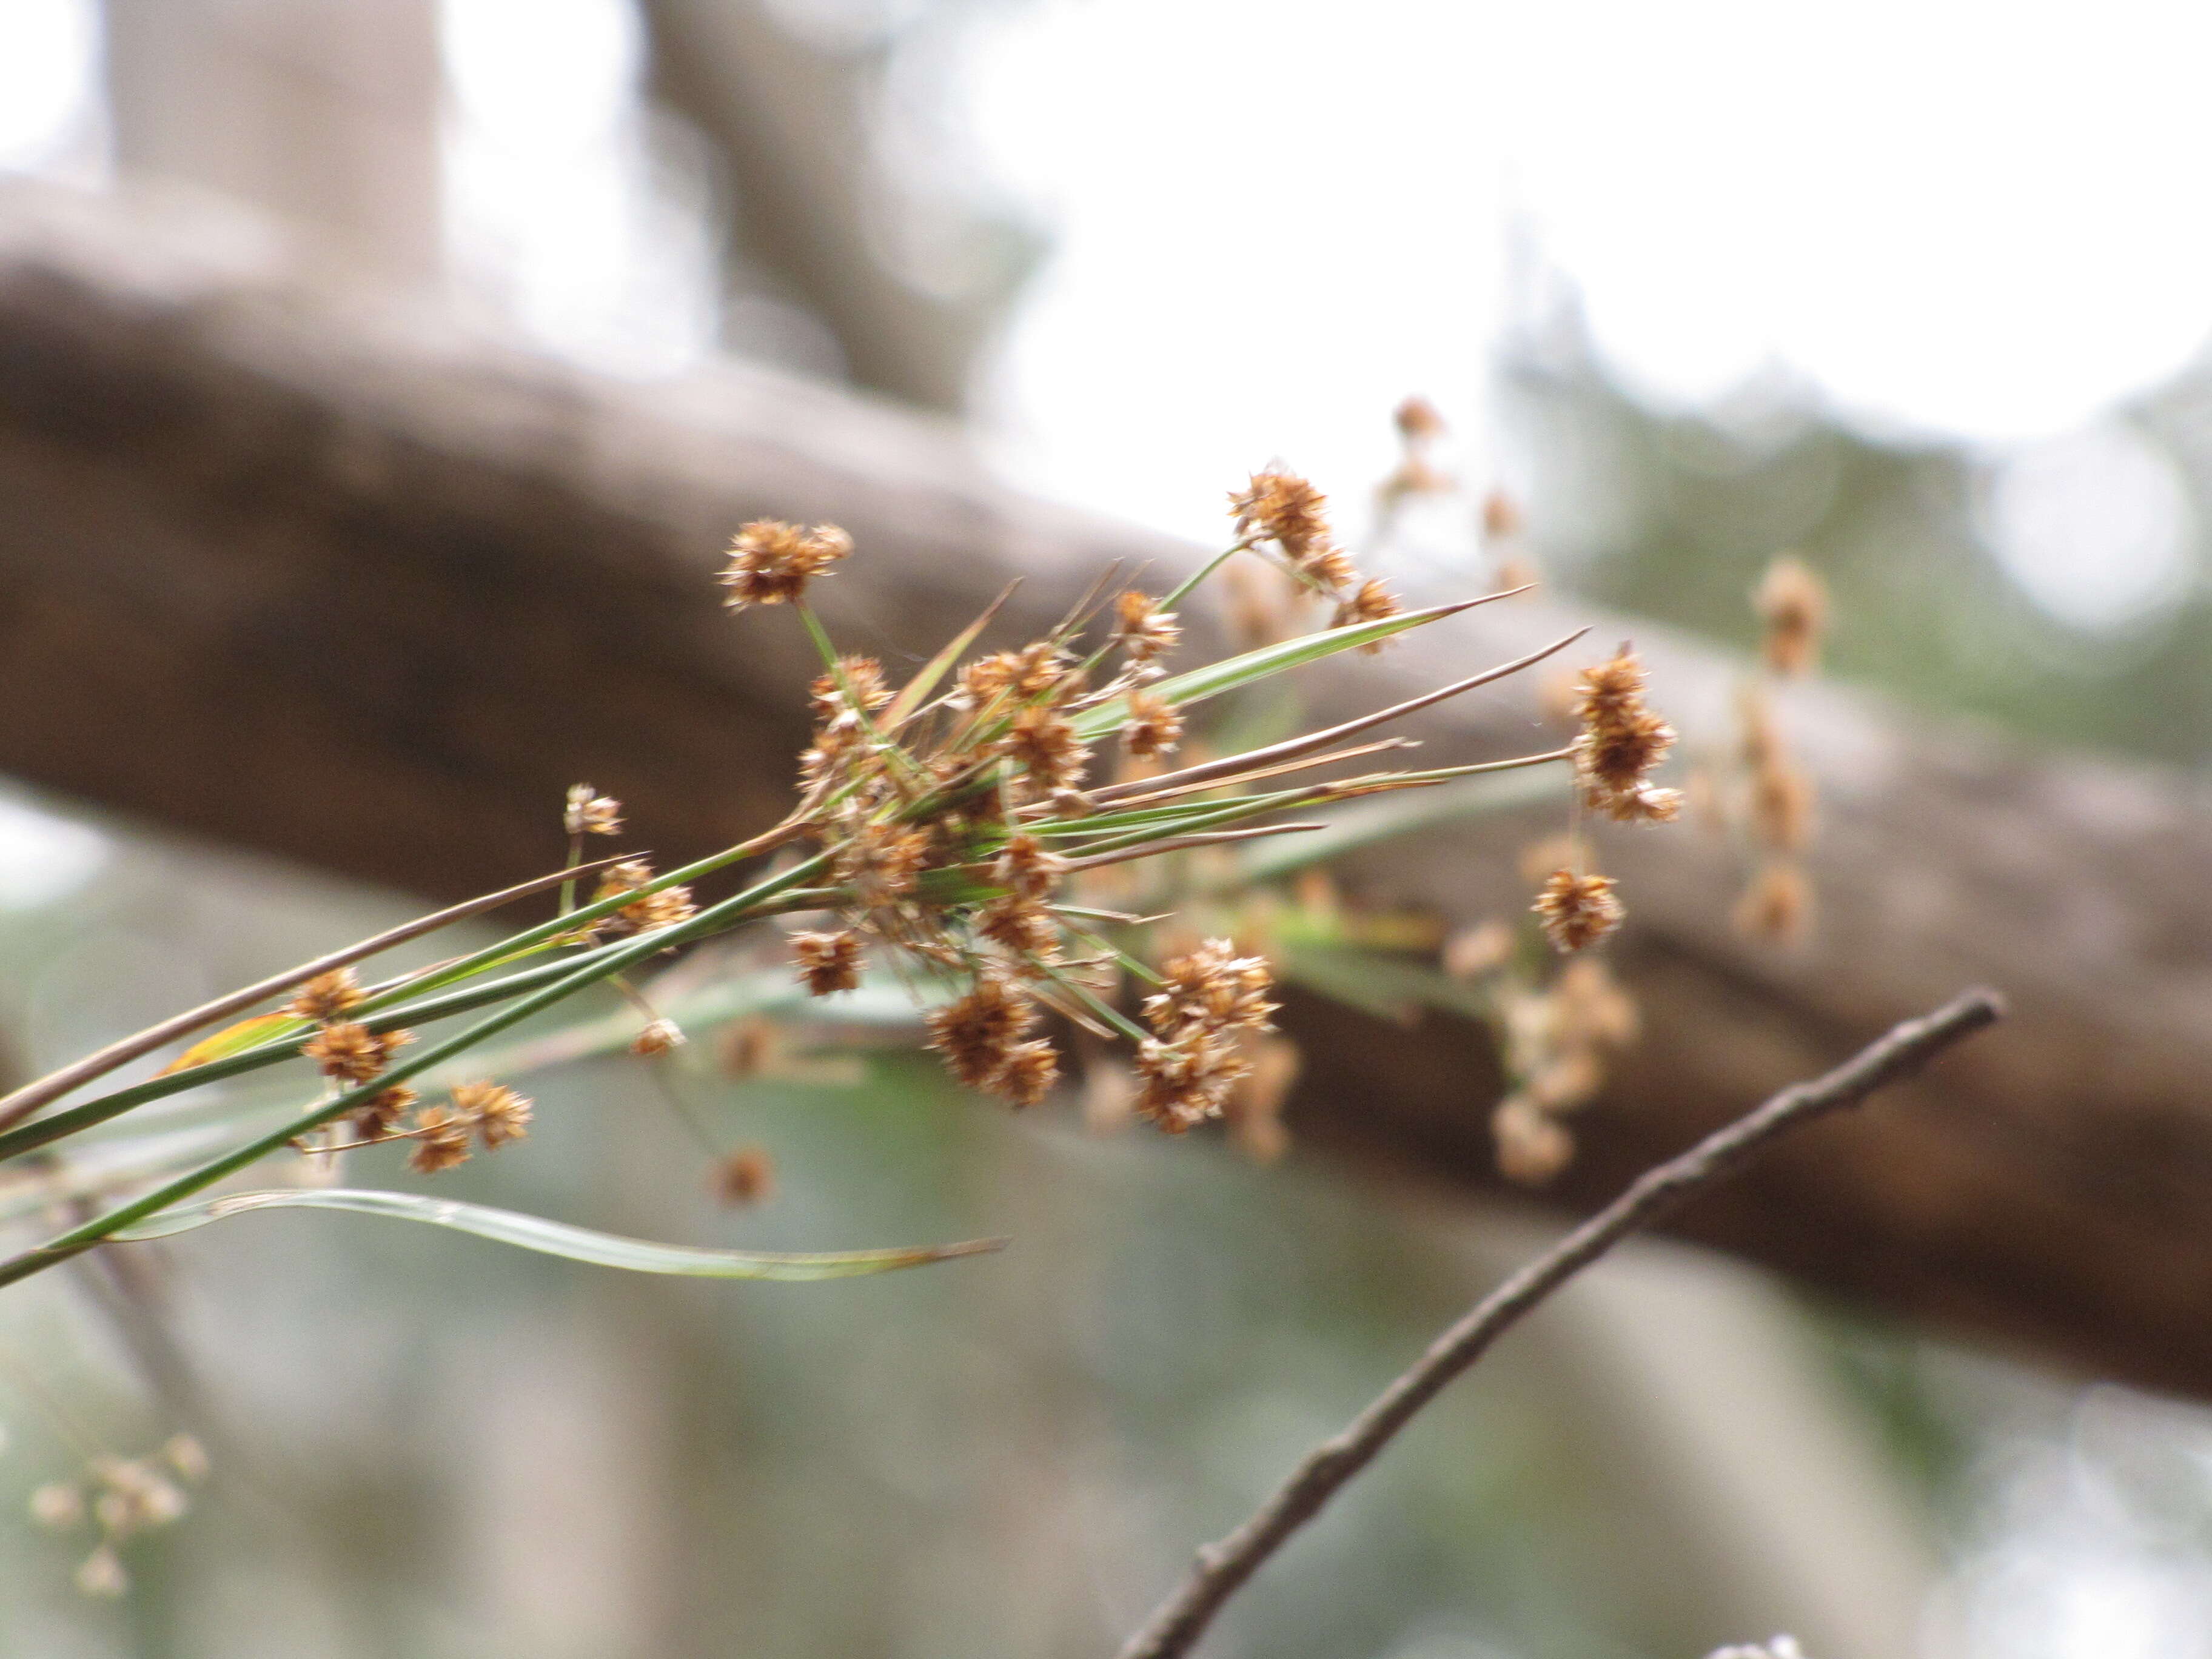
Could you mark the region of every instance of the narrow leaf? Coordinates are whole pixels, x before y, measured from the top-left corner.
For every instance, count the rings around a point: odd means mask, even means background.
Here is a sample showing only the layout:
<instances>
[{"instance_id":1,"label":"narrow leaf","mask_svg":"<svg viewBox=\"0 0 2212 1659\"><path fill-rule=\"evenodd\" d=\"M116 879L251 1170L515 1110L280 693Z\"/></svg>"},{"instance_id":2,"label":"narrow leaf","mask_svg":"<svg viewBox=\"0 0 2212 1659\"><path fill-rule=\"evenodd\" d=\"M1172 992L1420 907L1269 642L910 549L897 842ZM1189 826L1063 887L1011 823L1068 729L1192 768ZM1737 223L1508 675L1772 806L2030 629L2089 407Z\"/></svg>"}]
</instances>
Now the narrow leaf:
<instances>
[{"instance_id":1,"label":"narrow leaf","mask_svg":"<svg viewBox=\"0 0 2212 1659\"><path fill-rule=\"evenodd\" d=\"M916 711L946 672L967 650L1014 592L1018 583L1010 583L969 626L947 643L902 690L879 718L884 730L890 731Z\"/></svg>"},{"instance_id":2,"label":"narrow leaf","mask_svg":"<svg viewBox=\"0 0 2212 1659\"><path fill-rule=\"evenodd\" d=\"M282 1012L269 1012L234 1024L190 1047L159 1070L155 1076L167 1076L232 1056L287 1032L288 1029L307 1030L307 1023Z\"/></svg>"},{"instance_id":3,"label":"narrow leaf","mask_svg":"<svg viewBox=\"0 0 2212 1659\"><path fill-rule=\"evenodd\" d=\"M445 1227L547 1255L629 1271L714 1278L802 1281L861 1276L1001 1249L1003 1239L975 1240L939 1246L829 1253L772 1254L648 1243L513 1212L426 1195L373 1189L283 1188L237 1194L173 1207L112 1236L120 1241L140 1241L166 1237L250 1211L294 1207L349 1211Z\"/></svg>"}]
</instances>

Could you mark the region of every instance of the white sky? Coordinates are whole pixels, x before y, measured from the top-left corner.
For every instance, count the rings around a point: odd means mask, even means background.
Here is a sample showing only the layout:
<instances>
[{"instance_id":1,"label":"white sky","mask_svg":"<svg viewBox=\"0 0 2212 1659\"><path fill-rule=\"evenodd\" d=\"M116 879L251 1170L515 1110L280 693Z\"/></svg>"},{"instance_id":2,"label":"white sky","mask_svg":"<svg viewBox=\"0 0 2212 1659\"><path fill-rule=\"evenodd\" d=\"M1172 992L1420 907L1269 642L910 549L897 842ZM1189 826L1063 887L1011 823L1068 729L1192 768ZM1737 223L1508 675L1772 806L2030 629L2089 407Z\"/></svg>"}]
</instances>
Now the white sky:
<instances>
[{"instance_id":1,"label":"white sky","mask_svg":"<svg viewBox=\"0 0 2212 1659\"><path fill-rule=\"evenodd\" d=\"M1037 0L993 26L974 56L968 102L987 164L1040 208L1059 243L989 387L1015 465L1053 489L1194 534L1212 534L1224 477L1277 454L1350 491L1388 465L1387 409L1407 390L1427 391L1482 445L1491 352L1527 299L1508 291L1511 242L1579 289L1600 349L1648 395L1698 403L1778 367L1864 423L2007 445L2069 434L2194 356L2211 331L2212 7L2183 4L1765 3L1231 0ZM2172 591L2188 523L2168 472L2116 538L2082 506L2053 581L2048 536L2018 574L2054 611L2094 588L2082 622L2120 620ZM2087 475L2078 453L2057 470L2077 489L2125 490L2144 469Z\"/></svg>"}]
</instances>

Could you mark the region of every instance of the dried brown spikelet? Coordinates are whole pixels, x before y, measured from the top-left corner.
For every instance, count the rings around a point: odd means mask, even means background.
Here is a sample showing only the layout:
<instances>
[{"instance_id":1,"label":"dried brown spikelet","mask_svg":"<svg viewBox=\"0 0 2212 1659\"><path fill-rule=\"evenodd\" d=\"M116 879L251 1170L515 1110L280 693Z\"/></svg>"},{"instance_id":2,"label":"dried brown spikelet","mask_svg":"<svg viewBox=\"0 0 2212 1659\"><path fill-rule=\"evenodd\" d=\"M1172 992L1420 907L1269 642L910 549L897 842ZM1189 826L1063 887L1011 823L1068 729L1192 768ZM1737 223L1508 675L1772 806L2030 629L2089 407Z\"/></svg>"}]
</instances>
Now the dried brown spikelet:
<instances>
[{"instance_id":1,"label":"dried brown spikelet","mask_svg":"<svg viewBox=\"0 0 2212 1659\"><path fill-rule=\"evenodd\" d=\"M656 1057L684 1045L687 1041L686 1036L676 1023L665 1018L657 1018L649 1021L632 1040L629 1048L633 1054L641 1058Z\"/></svg>"},{"instance_id":2,"label":"dried brown spikelet","mask_svg":"<svg viewBox=\"0 0 2212 1659\"><path fill-rule=\"evenodd\" d=\"M434 1105L417 1110L409 1133L416 1142L408 1158L409 1168L418 1174L438 1174L467 1161L471 1152L471 1123L448 1107Z\"/></svg>"},{"instance_id":3,"label":"dried brown spikelet","mask_svg":"<svg viewBox=\"0 0 2212 1659\"><path fill-rule=\"evenodd\" d=\"M777 1062L782 1048L781 1032L773 1022L756 1014L731 1024L723 1030L717 1045L717 1058L724 1072L731 1077L741 1079L759 1074Z\"/></svg>"},{"instance_id":4,"label":"dried brown spikelet","mask_svg":"<svg viewBox=\"0 0 2212 1659\"><path fill-rule=\"evenodd\" d=\"M1563 952L1577 951L1599 940L1618 926L1625 913L1620 901L1613 896L1612 878L1596 874L1578 875L1570 868L1556 870L1546 882L1532 908L1541 919L1544 929L1556 947Z\"/></svg>"},{"instance_id":5,"label":"dried brown spikelet","mask_svg":"<svg viewBox=\"0 0 2212 1659\"><path fill-rule=\"evenodd\" d=\"M1506 1097L1493 1111L1491 1123L1500 1171L1509 1179L1523 1185L1540 1186L1555 1178L1573 1158L1574 1137L1526 1094L1516 1092Z\"/></svg>"},{"instance_id":6,"label":"dried brown spikelet","mask_svg":"<svg viewBox=\"0 0 2212 1659\"><path fill-rule=\"evenodd\" d=\"M793 933L790 942L799 979L813 996L823 996L857 988L864 963L860 939L850 929L823 932L800 932Z\"/></svg>"},{"instance_id":7,"label":"dried brown spikelet","mask_svg":"<svg viewBox=\"0 0 2212 1659\"><path fill-rule=\"evenodd\" d=\"M1776 852L1800 851L1810 840L1815 796L1812 781L1803 771L1782 761L1760 769L1751 779L1750 817L1753 835L1759 844Z\"/></svg>"},{"instance_id":8,"label":"dried brown spikelet","mask_svg":"<svg viewBox=\"0 0 2212 1659\"><path fill-rule=\"evenodd\" d=\"M1120 731L1126 752L1133 758L1151 759L1175 752L1184 727L1179 710L1172 702L1153 692L1140 688L1127 694L1127 716Z\"/></svg>"},{"instance_id":9,"label":"dried brown spikelet","mask_svg":"<svg viewBox=\"0 0 2212 1659\"><path fill-rule=\"evenodd\" d=\"M488 1080L456 1085L450 1093L454 1113L475 1128L486 1148L494 1148L525 1137L532 1115L532 1103L510 1088Z\"/></svg>"},{"instance_id":10,"label":"dried brown spikelet","mask_svg":"<svg viewBox=\"0 0 2212 1659\"><path fill-rule=\"evenodd\" d=\"M1048 1097L1060 1075L1056 1053L1049 1041L1037 1039L1014 1044L988 1087L1018 1110L1037 1105Z\"/></svg>"},{"instance_id":11,"label":"dried brown spikelet","mask_svg":"<svg viewBox=\"0 0 2212 1659\"><path fill-rule=\"evenodd\" d=\"M1748 937L1784 944L1800 943L1810 930L1814 905L1813 887L1796 861L1784 859L1767 862L1756 872L1738 902L1732 917L1736 931Z\"/></svg>"},{"instance_id":12,"label":"dried brown spikelet","mask_svg":"<svg viewBox=\"0 0 2212 1659\"><path fill-rule=\"evenodd\" d=\"M1140 1086L1133 1109L1167 1133L1179 1134L1224 1111L1230 1089L1250 1073L1251 1066L1231 1039L1194 1026L1170 1039L1147 1039L1139 1044L1134 1064Z\"/></svg>"},{"instance_id":13,"label":"dried brown spikelet","mask_svg":"<svg viewBox=\"0 0 2212 1659\"><path fill-rule=\"evenodd\" d=\"M830 720L851 708L872 713L888 704L893 695L878 660L862 656L844 656L839 659L836 672L817 677L810 689L810 699L818 719Z\"/></svg>"},{"instance_id":14,"label":"dried brown spikelet","mask_svg":"<svg viewBox=\"0 0 2212 1659\"><path fill-rule=\"evenodd\" d=\"M1160 610L1157 600L1138 590L1125 590L1115 600L1116 623L1111 642L1121 648L1133 661L1150 663L1170 652L1180 642L1181 630L1176 613Z\"/></svg>"},{"instance_id":15,"label":"dried brown spikelet","mask_svg":"<svg viewBox=\"0 0 2212 1659\"><path fill-rule=\"evenodd\" d=\"M1010 981L989 974L979 977L969 994L928 1012L929 1046L940 1053L955 1077L970 1087L988 1087L998 1076L1018 1043L1038 1018L1033 1001Z\"/></svg>"},{"instance_id":16,"label":"dried brown spikelet","mask_svg":"<svg viewBox=\"0 0 2212 1659\"><path fill-rule=\"evenodd\" d=\"M357 1139L378 1140L392 1133L401 1119L419 1103L416 1091L403 1084L386 1089L372 1097L350 1116L350 1126Z\"/></svg>"},{"instance_id":17,"label":"dried brown spikelet","mask_svg":"<svg viewBox=\"0 0 2212 1659\"><path fill-rule=\"evenodd\" d=\"M1371 579L1362 583L1339 604L1329 625L1333 629L1384 620L1401 614L1401 606L1382 581ZM1357 647L1364 654L1376 654L1388 641L1377 640Z\"/></svg>"},{"instance_id":18,"label":"dried brown spikelet","mask_svg":"<svg viewBox=\"0 0 2212 1659\"><path fill-rule=\"evenodd\" d=\"M993 868L993 878L1015 896L1032 902L1050 899L1065 874L1066 859L1047 850L1039 838L1023 831L1009 837Z\"/></svg>"},{"instance_id":19,"label":"dried brown spikelet","mask_svg":"<svg viewBox=\"0 0 2212 1659\"><path fill-rule=\"evenodd\" d=\"M838 878L849 884L858 902L869 909L885 906L913 891L927 854L929 840L927 831L905 830L854 814L840 825L843 832L832 860Z\"/></svg>"},{"instance_id":20,"label":"dried brown spikelet","mask_svg":"<svg viewBox=\"0 0 2212 1659\"><path fill-rule=\"evenodd\" d=\"M977 929L986 937L1017 955L1049 959L1057 954L1060 945L1060 927L1049 910L1036 902L1015 896L990 902L980 914Z\"/></svg>"},{"instance_id":21,"label":"dried brown spikelet","mask_svg":"<svg viewBox=\"0 0 2212 1659\"><path fill-rule=\"evenodd\" d=\"M1188 954L1170 959L1160 968L1161 988L1144 1001L1143 1012L1155 1031L1164 1036L1192 1025L1212 1031L1266 1029L1275 1006L1266 1000L1273 979L1265 960L1257 957L1238 957L1230 939L1208 939Z\"/></svg>"},{"instance_id":22,"label":"dried brown spikelet","mask_svg":"<svg viewBox=\"0 0 2212 1659\"><path fill-rule=\"evenodd\" d=\"M1291 1138L1282 1121L1282 1110L1304 1065L1302 1054L1295 1042L1279 1035L1247 1032L1240 1040L1240 1048L1249 1069L1245 1076L1232 1082L1224 1099L1223 1116L1234 1144L1248 1157L1262 1164L1276 1163L1288 1150Z\"/></svg>"},{"instance_id":23,"label":"dried brown spikelet","mask_svg":"<svg viewBox=\"0 0 2212 1659\"><path fill-rule=\"evenodd\" d=\"M341 968L311 979L301 985L283 1011L293 1017L321 1024L339 1020L360 1004L364 996L350 968Z\"/></svg>"},{"instance_id":24,"label":"dried brown spikelet","mask_svg":"<svg viewBox=\"0 0 2212 1659\"><path fill-rule=\"evenodd\" d=\"M572 837L589 834L609 836L618 834L622 828L621 803L614 798L599 795L589 783L578 783L569 787L564 802L563 820L565 831Z\"/></svg>"},{"instance_id":25,"label":"dried brown spikelet","mask_svg":"<svg viewBox=\"0 0 2212 1659\"><path fill-rule=\"evenodd\" d=\"M1003 743L1004 750L1018 763L1041 793L1079 785L1091 751L1081 743L1073 721L1051 706L1036 705L1020 708L1013 716Z\"/></svg>"},{"instance_id":26,"label":"dried brown spikelet","mask_svg":"<svg viewBox=\"0 0 2212 1659\"><path fill-rule=\"evenodd\" d=\"M1826 584L1796 555L1782 554L1771 562L1753 596L1753 605L1763 624L1762 651L1767 666L1778 675L1790 677L1804 674L1816 665L1829 608Z\"/></svg>"},{"instance_id":27,"label":"dried brown spikelet","mask_svg":"<svg viewBox=\"0 0 2212 1659\"><path fill-rule=\"evenodd\" d=\"M689 888L679 884L646 894L590 925L595 932L615 936L634 932L649 932L676 925L696 914ZM605 871L592 895L594 902L630 893L638 893L656 878L652 866L645 860L627 860Z\"/></svg>"},{"instance_id":28,"label":"dried brown spikelet","mask_svg":"<svg viewBox=\"0 0 2212 1659\"><path fill-rule=\"evenodd\" d=\"M1448 429L1445 422L1433 404L1425 397L1416 394L1403 398L1394 412L1394 422L1401 436L1411 442L1431 441L1441 435Z\"/></svg>"},{"instance_id":29,"label":"dried brown spikelet","mask_svg":"<svg viewBox=\"0 0 2212 1659\"><path fill-rule=\"evenodd\" d=\"M1513 945L1513 932L1504 921L1492 917L1471 928L1463 929L1452 935L1444 946L1442 963L1447 974L1462 981L1478 978L1504 966L1510 957Z\"/></svg>"},{"instance_id":30,"label":"dried brown spikelet","mask_svg":"<svg viewBox=\"0 0 2212 1659\"><path fill-rule=\"evenodd\" d=\"M1580 957L1564 966L1549 993L1553 1041L1564 1045L1589 1045L1620 1048L1632 1042L1638 1034L1639 1018L1637 1005L1601 960Z\"/></svg>"},{"instance_id":31,"label":"dried brown spikelet","mask_svg":"<svg viewBox=\"0 0 2212 1659\"><path fill-rule=\"evenodd\" d=\"M808 529L780 521L757 520L745 525L733 539L729 552L730 562L719 579L730 591L724 604L732 609L799 601L809 581L826 566L845 557L853 550L850 538L839 527L824 524Z\"/></svg>"},{"instance_id":32,"label":"dried brown spikelet","mask_svg":"<svg viewBox=\"0 0 2212 1659\"><path fill-rule=\"evenodd\" d=\"M1252 474L1247 488L1230 494L1231 513L1238 535L1255 540L1273 540L1293 562L1301 562L1318 549L1328 544L1330 533L1326 514L1326 497L1306 479L1287 471L1270 471Z\"/></svg>"},{"instance_id":33,"label":"dried brown spikelet","mask_svg":"<svg viewBox=\"0 0 2212 1659\"><path fill-rule=\"evenodd\" d=\"M1547 1112L1563 1113L1585 1103L1595 1096L1603 1082L1604 1071L1595 1053L1587 1047L1570 1047L1555 1053L1529 1075L1525 1085L1527 1094Z\"/></svg>"},{"instance_id":34,"label":"dried brown spikelet","mask_svg":"<svg viewBox=\"0 0 2212 1659\"><path fill-rule=\"evenodd\" d=\"M315 1062L324 1075L354 1085L369 1081L386 1068L393 1051L414 1040L412 1033L402 1029L380 1034L360 1024L338 1022L325 1025L301 1046L301 1054Z\"/></svg>"},{"instance_id":35,"label":"dried brown spikelet","mask_svg":"<svg viewBox=\"0 0 2212 1659\"><path fill-rule=\"evenodd\" d=\"M1524 520L1520 507L1510 495L1501 488L1489 492L1483 504L1483 531L1486 538L1495 541L1517 537L1524 529Z\"/></svg>"},{"instance_id":36,"label":"dried brown spikelet","mask_svg":"<svg viewBox=\"0 0 2212 1659\"><path fill-rule=\"evenodd\" d=\"M719 1202L732 1207L765 1201L774 1193L775 1172L771 1158L764 1149L755 1146L738 1149L716 1164L711 1175L711 1188Z\"/></svg>"}]
</instances>

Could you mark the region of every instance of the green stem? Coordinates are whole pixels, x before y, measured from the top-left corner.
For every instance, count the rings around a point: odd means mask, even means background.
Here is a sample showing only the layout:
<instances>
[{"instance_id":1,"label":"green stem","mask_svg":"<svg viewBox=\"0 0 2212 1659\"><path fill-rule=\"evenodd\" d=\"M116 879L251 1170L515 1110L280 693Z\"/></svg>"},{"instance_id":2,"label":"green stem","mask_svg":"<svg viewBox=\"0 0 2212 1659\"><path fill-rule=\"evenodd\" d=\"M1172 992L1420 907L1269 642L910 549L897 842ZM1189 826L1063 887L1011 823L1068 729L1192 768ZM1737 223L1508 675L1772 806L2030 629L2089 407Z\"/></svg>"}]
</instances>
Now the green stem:
<instances>
[{"instance_id":1,"label":"green stem","mask_svg":"<svg viewBox=\"0 0 2212 1659\"><path fill-rule=\"evenodd\" d=\"M609 952L604 959L582 965L451 1038L391 1067L378 1078L331 1097L298 1119L155 1190L0 1264L0 1285L12 1283L82 1254L118 1230L134 1224L276 1152L281 1151L295 1139L353 1111L382 1091L461 1054L486 1039L602 979L671 947L744 920L828 863L828 854L821 854L699 913L688 921L645 935Z\"/></svg>"}]
</instances>

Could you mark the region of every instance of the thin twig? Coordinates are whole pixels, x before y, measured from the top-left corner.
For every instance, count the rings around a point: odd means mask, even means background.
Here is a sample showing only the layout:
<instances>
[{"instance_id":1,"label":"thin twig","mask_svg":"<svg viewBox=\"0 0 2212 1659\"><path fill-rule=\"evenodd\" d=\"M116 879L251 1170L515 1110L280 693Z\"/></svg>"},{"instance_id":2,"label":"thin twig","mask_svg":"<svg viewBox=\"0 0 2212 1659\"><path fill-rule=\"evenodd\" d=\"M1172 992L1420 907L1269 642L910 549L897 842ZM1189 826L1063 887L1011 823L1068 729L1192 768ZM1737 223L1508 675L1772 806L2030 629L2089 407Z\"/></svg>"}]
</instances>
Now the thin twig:
<instances>
[{"instance_id":1,"label":"thin twig","mask_svg":"<svg viewBox=\"0 0 2212 1659\"><path fill-rule=\"evenodd\" d=\"M1200 832L1155 841L1150 843L1067 860L1062 868L1072 872L1194 848L1325 829L1324 823L1298 822L1231 830Z\"/></svg>"},{"instance_id":2,"label":"thin twig","mask_svg":"<svg viewBox=\"0 0 2212 1659\"><path fill-rule=\"evenodd\" d=\"M420 936L631 857L625 853L584 865L576 865L419 918L170 1018L104 1048L0 1098L0 1131L13 1126L46 1104L83 1085L192 1031L246 1009L270 996Z\"/></svg>"},{"instance_id":3,"label":"thin twig","mask_svg":"<svg viewBox=\"0 0 2212 1659\"><path fill-rule=\"evenodd\" d=\"M1570 646L1590 632L1587 626L1521 658L1392 706L1316 732L1304 734L1267 747L1193 766L1156 777L1111 785L1090 792L1092 799L1102 804L1171 788L1186 789L1222 779L1248 768L1313 753L1344 738L1516 673Z\"/></svg>"},{"instance_id":4,"label":"thin twig","mask_svg":"<svg viewBox=\"0 0 2212 1659\"><path fill-rule=\"evenodd\" d=\"M1860 1102L1878 1089L1921 1067L1945 1048L2002 1017L2003 1001L1995 992L1974 989L1929 1016L1899 1024L1845 1064L1819 1079L1793 1085L1679 1157L1646 1172L1614 1201L1491 1292L1444 1333L1341 1433L1316 1447L1252 1516L1221 1542L1200 1548L1188 1577L1120 1650L1119 1659L1176 1659L1189 1651L1230 1597L1342 1486L1368 1464L1425 1405L1481 1357L1499 1336L1613 1245L1736 1169L1770 1141L1792 1128Z\"/></svg>"}]
</instances>

